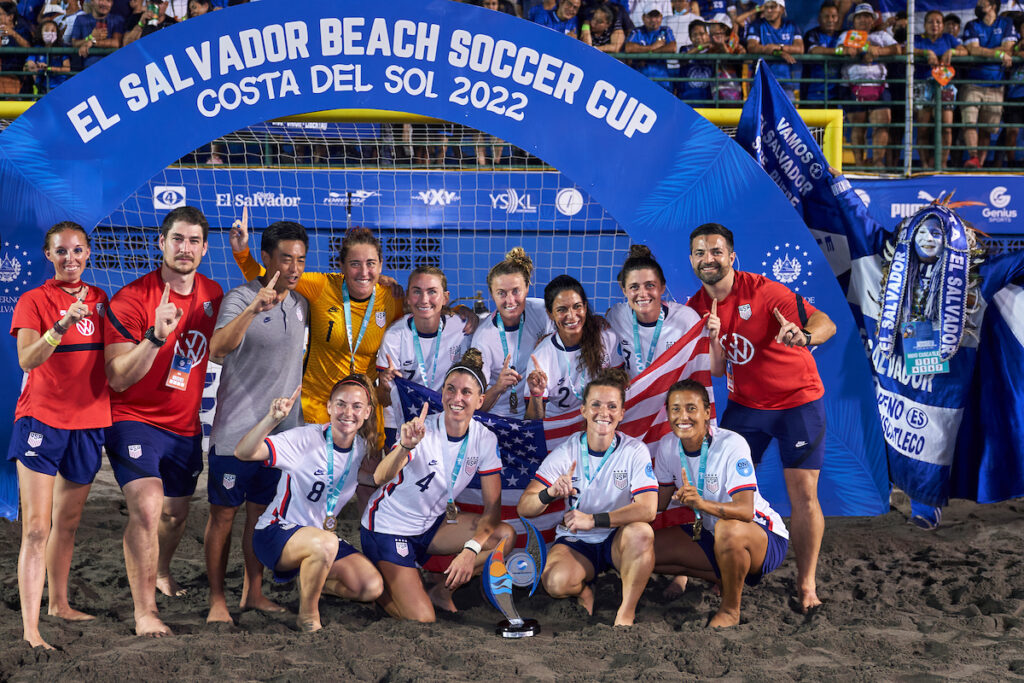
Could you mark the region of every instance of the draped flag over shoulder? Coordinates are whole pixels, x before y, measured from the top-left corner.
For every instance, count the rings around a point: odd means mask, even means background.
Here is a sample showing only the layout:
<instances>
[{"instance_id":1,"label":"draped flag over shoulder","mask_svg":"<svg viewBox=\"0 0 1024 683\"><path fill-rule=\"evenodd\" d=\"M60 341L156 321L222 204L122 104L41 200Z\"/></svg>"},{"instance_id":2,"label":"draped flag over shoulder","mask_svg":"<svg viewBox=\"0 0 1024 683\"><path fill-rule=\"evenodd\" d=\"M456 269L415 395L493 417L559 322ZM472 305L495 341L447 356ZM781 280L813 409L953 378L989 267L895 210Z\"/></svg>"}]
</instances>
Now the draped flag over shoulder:
<instances>
[{"instance_id":1,"label":"draped flag over shoulder","mask_svg":"<svg viewBox=\"0 0 1024 683\"><path fill-rule=\"evenodd\" d=\"M1024 481L1008 482L999 474L1024 472L1021 438L1010 433L1009 425L1020 423L1024 408L1024 388L1019 380L1006 381L1006 369L1024 367L1024 338L1013 334L998 306L987 306L998 294L1008 300L1004 285L1023 282L1024 253L1018 252L991 257L971 251L972 279L965 295L975 302L962 345L949 362L949 372L911 376L901 353L883 354L875 340L881 314L879 303L883 269L897 251L897 226L886 228L873 219L845 176L830 174L827 159L769 69L759 68L735 138L778 184L805 221L842 286L869 353L874 374L878 413L886 446L890 479L917 501L933 505L944 505L950 494L950 474L955 456L961 462L955 495L982 501L1001 500L1024 493ZM956 442L967 404L979 422L1000 425ZM986 387L986 396L968 396L971 385ZM986 358L975 374L979 352ZM976 410L985 401L991 414ZM982 316L995 318L982 326ZM990 340L984 334L993 329Z\"/></svg>"},{"instance_id":2,"label":"draped flag over shoulder","mask_svg":"<svg viewBox=\"0 0 1024 683\"><path fill-rule=\"evenodd\" d=\"M669 387L681 379L691 378L711 387L709 342L702 320L655 360L653 364L633 380L627 392L625 417L618 430L652 444L670 431L664 407L665 396ZM502 519L515 527L520 536L518 546L525 544L525 535L516 511L519 498L545 456L565 440L584 428L580 413L549 418L542 421L518 420L479 411L473 416L497 435L503 464L502 479ZM410 420L418 414L424 401L430 402L431 414L442 410L439 393L401 378L396 379L405 420ZM544 514L532 520L547 542L553 541L555 526L561 521L564 510L564 500L552 502ZM457 500L461 508L469 512L481 513L483 509L479 481L477 476ZM714 400L712 395L712 413L714 417Z\"/></svg>"}]
</instances>

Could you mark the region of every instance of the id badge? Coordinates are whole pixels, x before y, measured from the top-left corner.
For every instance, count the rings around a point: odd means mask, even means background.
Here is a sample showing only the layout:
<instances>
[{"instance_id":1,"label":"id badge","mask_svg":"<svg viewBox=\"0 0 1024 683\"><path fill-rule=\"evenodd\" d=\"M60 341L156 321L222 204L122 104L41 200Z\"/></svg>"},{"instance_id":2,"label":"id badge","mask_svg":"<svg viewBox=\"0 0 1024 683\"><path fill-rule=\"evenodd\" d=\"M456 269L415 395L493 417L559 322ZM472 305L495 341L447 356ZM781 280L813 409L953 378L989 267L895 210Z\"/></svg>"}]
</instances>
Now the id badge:
<instances>
[{"instance_id":1,"label":"id badge","mask_svg":"<svg viewBox=\"0 0 1024 683\"><path fill-rule=\"evenodd\" d=\"M186 390L192 365L192 361L188 358L178 354L174 354L165 385L170 388L182 391Z\"/></svg>"},{"instance_id":2,"label":"id badge","mask_svg":"<svg viewBox=\"0 0 1024 683\"><path fill-rule=\"evenodd\" d=\"M904 324L901 330L903 339L904 359L906 369L909 375L913 376L929 374L939 374L949 372L948 361L941 361L940 350L939 330L929 321L912 321Z\"/></svg>"},{"instance_id":3,"label":"id badge","mask_svg":"<svg viewBox=\"0 0 1024 683\"><path fill-rule=\"evenodd\" d=\"M735 391L735 383L733 371L733 366L732 361L726 360L726 367L727 389L731 392Z\"/></svg>"}]
</instances>

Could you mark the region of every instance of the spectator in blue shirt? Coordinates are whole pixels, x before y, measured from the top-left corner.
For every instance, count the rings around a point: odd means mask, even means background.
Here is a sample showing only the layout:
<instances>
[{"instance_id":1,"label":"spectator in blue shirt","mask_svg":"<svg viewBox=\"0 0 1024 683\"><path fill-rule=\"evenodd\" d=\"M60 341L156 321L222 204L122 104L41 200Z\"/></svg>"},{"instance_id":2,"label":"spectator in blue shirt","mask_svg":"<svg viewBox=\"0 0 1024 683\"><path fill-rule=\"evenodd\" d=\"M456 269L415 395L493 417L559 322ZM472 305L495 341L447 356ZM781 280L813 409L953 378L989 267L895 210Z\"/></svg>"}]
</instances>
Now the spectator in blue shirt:
<instances>
[{"instance_id":1,"label":"spectator in blue shirt","mask_svg":"<svg viewBox=\"0 0 1024 683\"><path fill-rule=\"evenodd\" d=\"M952 12L944 16L943 25L944 32L954 37L959 39L962 26L960 17Z\"/></svg>"},{"instance_id":2,"label":"spectator in blue shirt","mask_svg":"<svg viewBox=\"0 0 1024 683\"><path fill-rule=\"evenodd\" d=\"M76 20L72 28L71 35L65 39L74 47L78 49L79 55L84 61L82 68L87 67L100 60L100 56L89 56L90 48L119 48L124 31L124 20L119 16L110 14L113 0L92 0L87 11Z\"/></svg>"},{"instance_id":3,"label":"spectator in blue shirt","mask_svg":"<svg viewBox=\"0 0 1024 683\"><path fill-rule=\"evenodd\" d=\"M70 77L70 57L65 54L51 54L47 52L36 55L30 55L27 59L24 66L26 71L36 72L35 85L38 94L45 94L65 81ZM55 21L51 20L43 20L35 34L33 44L45 48L51 48L59 45L60 32Z\"/></svg>"},{"instance_id":4,"label":"spectator in blue shirt","mask_svg":"<svg viewBox=\"0 0 1024 683\"><path fill-rule=\"evenodd\" d=\"M579 34L578 14L581 4L581 0L559 0L557 9L541 12L534 21L538 24L572 37L577 38Z\"/></svg>"},{"instance_id":5,"label":"spectator in blue shirt","mask_svg":"<svg viewBox=\"0 0 1024 683\"><path fill-rule=\"evenodd\" d=\"M680 72L680 77L688 79L702 79L677 82L676 87L676 93L678 97L696 107L708 105L700 100L712 100L711 83L714 77L714 62L706 60L683 60ZM689 37L691 45L686 54L703 54L709 50L711 42L707 24L700 20L689 25Z\"/></svg>"},{"instance_id":6,"label":"spectator in blue shirt","mask_svg":"<svg viewBox=\"0 0 1024 683\"><path fill-rule=\"evenodd\" d=\"M959 39L944 32L942 11L932 10L925 15L924 33L915 37L915 55L917 65L914 76L915 121L921 125L918 129L918 148L923 168L934 169L934 132L931 126L937 101L953 103L956 97L956 88L951 82L943 86L932 76L932 69L937 66L950 66L952 57L968 54ZM942 143L944 150L941 166L945 170L952 139L953 104L944 105L942 107Z\"/></svg>"},{"instance_id":7,"label":"spectator in blue shirt","mask_svg":"<svg viewBox=\"0 0 1024 683\"><path fill-rule=\"evenodd\" d=\"M1012 82L1007 86L1005 103L1012 105L1005 108L1004 119L1004 137L1003 144L1005 148L1006 167L1019 167L1016 157L1016 149L1019 136L1019 130L1024 121L1024 64L1018 60L1006 78ZM1018 36L1024 35L1024 14L1018 13L1014 19L1014 23ZM1016 57L1024 56L1024 39L1019 39L1012 54Z\"/></svg>"},{"instance_id":8,"label":"spectator in blue shirt","mask_svg":"<svg viewBox=\"0 0 1024 683\"><path fill-rule=\"evenodd\" d=\"M796 84L786 81L797 76L798 70L794 54L804 54L804 46L800 30L790 21L784 18L785 10L785 0L767 0L763 6L761 17L752 22L747 28L746 37L746 48L749 53L770 56L777 58L773 60L766 58L767 63L792 99L796 91Z\"/></svg>"},{"instance_id":9,"label":"spectator in blue shirt","mask_svg":"<svg viewBox=\"0 0 1024 683\"><path fill-rule=\"evenodd\" d=\"M969 157L964 163L965 168L982 168L988 151L978 149L978 129L975 125L979 122L989 125L982 129L986 142L991 138L1002 118L1003 85L997 81L1003 80L1006 69L1012 65L1011 51L1019 38L1011 20L997 15L999 8L999 0L978 0L974 13L978 18L967 23L961 37L970 56L986 58L990 63L970 66L966 71L965 80L972 81L964 85L961 92L961 101L979 103L966 105L961 108L962 122L968 126L964 128L963 139Z\"/></svg>"},{"instance_id":10,"label":"spectator in blue shirt","mask_svg":"<svg viewBox=\"0 0 1024 683\"><path fill-rule=\"evenodd\" d=\"M543 0L531 6L524 2L525 11L525 15L528 21L537 23L538 17L543 13L550 11L554 11L557 7L557 0Z\"/></svg>"},{"instance_id":11,"label":"spectator in blue shirt","mask_svg":"<svg viewBox=\"0 0 1024 683\"><path fill-rule=\"evenodd\" d=\"M832 0L825 0L818 14L818 26L808 31L805 37L805 43L809 54L825 55L831 59L827 62L804 65L803 77L814 81L801 83L801 101L810 101L819 102L827 100L832 101L843 98L841 92L841 62L833 58L846 54L846 49L838 43L840 23L839 9ZM827 75L828 84L824 83Z\"/></svg>"},{"instance_id":12,"label":"spectator in blue shirt","mask_svg":"<svg viewBox=\"0 0 1024 683\"><path fill-rule=\"evenodd\" d=\"M652 9L642 16L643 27L635 29L628 38L625 49L626 53L674 53L676 49L676 40L670 29L661 26L662 14L658 9ZM669 77L667 61L659 58L649 60L636 60L633 66L649 78L665 78ZM667 90L672 91L673 83L664 80L657 83Z\"/></svg>"}]
</instances>

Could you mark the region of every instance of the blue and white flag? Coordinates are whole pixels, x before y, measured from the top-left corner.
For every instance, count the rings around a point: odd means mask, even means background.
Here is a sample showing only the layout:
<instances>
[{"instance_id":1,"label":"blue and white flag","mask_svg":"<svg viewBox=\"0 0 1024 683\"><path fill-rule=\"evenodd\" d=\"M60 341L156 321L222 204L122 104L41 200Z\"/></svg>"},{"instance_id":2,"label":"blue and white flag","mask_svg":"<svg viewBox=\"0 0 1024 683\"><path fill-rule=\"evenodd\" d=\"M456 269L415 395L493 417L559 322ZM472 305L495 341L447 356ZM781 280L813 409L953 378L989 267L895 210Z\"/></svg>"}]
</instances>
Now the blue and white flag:
<instances>
[{"instance_id":1,"label":"blue and white flag","mask_svg":"<svg viewBox=\"0 0 1024 683\"><path fill-rule=\"evenodd\" d=\"M888 348L890 334L882 332L882 346L877 343L879 320L882 317L883 282L899 284L900 277L889 278L894 265L901 269L912 234L907 235L913 217L890 231L870 216L863 202L843 176L828 173L828 161L769 69L759 69L742 114L736 138L759 162L803 216L845 292L854 317L858 322L873 368L880 421L887 446L890 479L915 500L935 506L945 504L951 493L950 474L957 450L957 437L967 404L974 416L983 399L989 410L979 420L998 421L1000 428L962 439L960 461L966 469L983 464L988 471L973 476L974 487L957 486L954 494L980 501L1001 500L1024 492L1024 477L1009 483L1001 472L1021 472L1021 438L1009 423L1022 423L1024 387L1019 379L1024 358L1024 331L1017 337L992 301L1013 297L1005 311L1019 307L1019 290L1003 289L1009 284L1024 282L1024 251L986 258L981 249L966 249L958 233L958 219L940 206L921 210L936 213L946 230L944 246L955 247L935 268L951 277L937 296L957 300L963 326L954 330L961 338L959 349L949 357L947 349L948 373L911 374L904 359L905 342L901 333L892 338L895 349ZM984 358L977 377L974 376L980 349ZM972 392L972 382L983 382L984 390ZM992 333L979 350L979 337ZM970 278L963 278L963 266L970 267ZM960 285L951 276L960 269ZM983 327L987 309L992 320Z\"/></svg>"}]
</instances>

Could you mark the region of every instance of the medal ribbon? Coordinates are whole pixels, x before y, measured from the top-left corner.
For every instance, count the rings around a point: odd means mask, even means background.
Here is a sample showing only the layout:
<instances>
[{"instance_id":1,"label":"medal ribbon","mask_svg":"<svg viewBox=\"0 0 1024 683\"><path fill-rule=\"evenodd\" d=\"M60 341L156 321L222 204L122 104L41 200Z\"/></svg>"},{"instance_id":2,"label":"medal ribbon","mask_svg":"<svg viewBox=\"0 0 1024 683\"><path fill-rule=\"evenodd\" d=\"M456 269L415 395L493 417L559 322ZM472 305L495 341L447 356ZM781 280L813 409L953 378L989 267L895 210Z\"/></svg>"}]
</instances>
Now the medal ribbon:
<instances>
[{"instance_id":1,"label":"medal ribbon","mask_svg":"<svg viewBox=\"0 0 1024 683\"><path fill-rule=\"evenodd\" d=\"M467 434L463 438L453 468L448 489L449 494L447 503L454 506L454 489L461 470L468 446L469 440L469 435L467 430ZM439 414L438 419L438 424L439 430L444 432L447 438L447 433L442 423L443 414Z\"/></svg>"},{"instance_id":2,"label":"medal ribbon","mask_svg":"<svg viewBox=\"0 0 1024 683\"><path fill-rule=\"evenodd\" d=\"M707 436L702 442L697 477L693 478L693 473L688 469L687 457L681 441L679 443L679 454L682 471L687 474L691 481L696 481L698 495L703 498L707 462L709 449ZM695 509L694 512L696 521L701 519L701 513Z\"/></svg>"},{"instance_id":3,"label":"medal ribbon","mask_svg":"<svg viewBox=\"0 0 1024 683\"><path fill-rule=\"evenodd\" d=\"M350 368L349 373L354 372L356 350L360 344L366 332L369 320L373 312L375 302L376 290L375 286L368 303L362 321L361 327L357 337L353 343L352 336L352 321L350 297L346 281L342 285L343 305L347 339L349 344L351 354L350 361Z\"/></svg>"},{"instance_id":4,"label":"medal ribbon","mask_svg":"<svg viewBox=\"0 0 1024 683\"><path fill-rule=\"evenodd\" d=\"M660 336L665 318L664 306L660 310L649 350L647 356L646 363L642 358L642 346L639 334L639 323L635 311L632 311L633 328L634 350L638 373L643 372L644 369L650 365L654 358L655 352Z\"/></svg>"},{"instance_id":5,"label":"medal ribbon","mask_svg":"<svg viewBox=\"0 0 1024 683\"><path fill-rule=\"evenodd\" d=\"M336 487L333 480L334 468L334 444L332 438L332 429L328 424L325 435L325 441L328 481L327 485L328 493L326 504L326 517L333 517L337 514L335 509L341 492L349 475L354 454L355 442L351 447L344 471Z\"/></svg>"},{"instance_id":6,"label":"medal ribbon","mask_svg":"<svg viewBox=\"0 0 1024 683\"><path fill-rule=\"evenodd\" d=\"M509 357L509 351L505 328L501 315L497 312L496 316L500 339L502 344L503 352L505 357ZM517 356L521 356L522 350L522 337L525 326L525 309L519 320L517 342ZM515 369L522 366L520 363L520 357L512 360L511 368ZM516 395L516 387L512 386L510 389L512 397Z\"/></svg>"},{"instance_id":7,"label":"medal ribbon","mask_svg":"<svg viewBox=\"0 0 1024 683\"><path fill-rule=\"evenodd\" d=\"M610 460L610 456L616 446L617 437L613 437L612 441L602 457L601 462L594 473L593 478L590 474L590 451L588 445L586 433L583 433L581 441L581 455L583 474L583 481L586 483L583 489L572 506L572 509L576 509L584 493L589 487L593 480L597 478L605 464Z\"/></svg>"},{"instance_id":8,"label":"medal ribbon","mask_svg":"<svg viewBox=\"0 0 1024 683\"><path fill-rule=\"evenodd\" d=\"M414 320L412 326L414 350L416 355L419 371L425 386L433 389L433 385L438 363L439 350L441 345L441 335L444 329L444 320L442 316L441 323L436 333L433 364L429 379L427 376L425 363L420 341L420 337Z\"/></svg>"}]
</instances>

